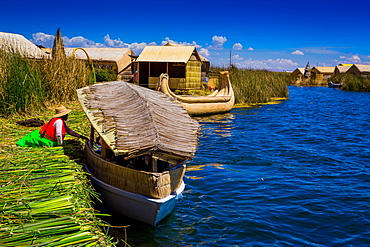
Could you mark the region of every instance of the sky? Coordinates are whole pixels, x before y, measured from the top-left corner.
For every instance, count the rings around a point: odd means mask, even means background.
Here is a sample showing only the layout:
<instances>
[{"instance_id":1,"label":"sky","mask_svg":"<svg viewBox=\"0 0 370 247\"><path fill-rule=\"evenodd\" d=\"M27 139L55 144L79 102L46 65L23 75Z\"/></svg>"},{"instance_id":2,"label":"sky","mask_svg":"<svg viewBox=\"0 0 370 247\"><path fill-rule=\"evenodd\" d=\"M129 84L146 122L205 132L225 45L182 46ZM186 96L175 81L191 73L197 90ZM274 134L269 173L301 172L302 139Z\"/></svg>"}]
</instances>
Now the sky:
<instances>
[{"instance_id":1,"label":"sky","mask_svg":"<svg viewBox=\"0 0 370 247\"><path fill-rule=\"evenodd\" d=\"M150 0L112 1L80 0L48 1L42 0L36 1L14 0L2 2L0 10L0 32L19 33L36 44L51 48L58 28L60 28L65 47L112 47L131 48L138 56L146 45L162 45L168 42L196 46L199 53L209 59L212 66L228 66L231 62L239 68L264 69L275 71L291 71L297 68L304 68L309 61L311 66L335 66L342 63L351 64L370 64L370 20L369 16L370 2L366 0L345 2L328 0L295 1L291 0L235 0L213 1L191 0L186 1Z\"/></svg>"}]
</instances>

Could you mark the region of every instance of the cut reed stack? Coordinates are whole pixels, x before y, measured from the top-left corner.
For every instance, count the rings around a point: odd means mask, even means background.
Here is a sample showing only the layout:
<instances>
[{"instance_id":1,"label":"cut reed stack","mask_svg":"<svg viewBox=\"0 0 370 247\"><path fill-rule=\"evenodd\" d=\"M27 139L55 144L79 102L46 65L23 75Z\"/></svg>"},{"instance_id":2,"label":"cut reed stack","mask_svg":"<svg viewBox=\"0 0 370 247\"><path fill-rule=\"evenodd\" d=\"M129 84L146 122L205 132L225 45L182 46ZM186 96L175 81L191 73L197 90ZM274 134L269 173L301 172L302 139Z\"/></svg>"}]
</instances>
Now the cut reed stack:
<instances>
[{"instance_id":1,"label":"cut reed stack","mask_svg":"<svg viewBox=\"0 0 370 247\"><path fill-rule=\"evenodd\" d=\"M81 144L77 142L67 144L64 148L60 147L50 148L19 148L11 144L17 136L11 136L10 132L15 128L2 119L1 124L6 136L1 136L0 155L0 246L91 246L95 245L106 246L113 245L111 241L103 232L101 227L104 223L99 219L91 204L93 192L82 168L79 155L82 155Z\"/></svg>"}]
</instances>

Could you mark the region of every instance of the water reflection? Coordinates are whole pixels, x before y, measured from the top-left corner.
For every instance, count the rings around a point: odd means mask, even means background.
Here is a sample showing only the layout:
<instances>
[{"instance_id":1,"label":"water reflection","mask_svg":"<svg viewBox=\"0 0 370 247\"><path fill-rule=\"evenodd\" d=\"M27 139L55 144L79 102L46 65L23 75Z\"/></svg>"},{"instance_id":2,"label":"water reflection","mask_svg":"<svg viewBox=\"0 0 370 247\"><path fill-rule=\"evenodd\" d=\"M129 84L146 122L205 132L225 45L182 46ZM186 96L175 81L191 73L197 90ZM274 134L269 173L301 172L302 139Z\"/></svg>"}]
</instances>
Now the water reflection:
<instances>
[{"instance_id":1,"label":"water reflection","mask_svg":"<svg viewBox=\"0 0 370 247\"><path fill-rule=\"evenodd\" d=\"M229 137L231 137L231 130L234 129L234 123L235 117L233 113L227 113L225 114L221 114L208 116L200 117L195 117L195 118L200 124L202 129L207 129L207 131L202 131L203 135L214 134L224 138Z\"/></svg>"}]
</instances>

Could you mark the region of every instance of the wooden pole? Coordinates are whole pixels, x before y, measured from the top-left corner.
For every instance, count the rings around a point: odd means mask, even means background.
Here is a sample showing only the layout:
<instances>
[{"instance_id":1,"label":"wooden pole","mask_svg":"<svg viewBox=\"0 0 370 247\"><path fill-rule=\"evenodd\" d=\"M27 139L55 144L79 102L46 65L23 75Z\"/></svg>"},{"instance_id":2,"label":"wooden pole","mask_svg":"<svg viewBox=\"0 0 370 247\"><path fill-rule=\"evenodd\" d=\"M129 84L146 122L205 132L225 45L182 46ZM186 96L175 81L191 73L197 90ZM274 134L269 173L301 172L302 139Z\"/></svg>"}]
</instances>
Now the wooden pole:
<instances>
[{"instance_id":1,"label":"wooden pole","mask_svg":"<svg viewBox=\"0 0 370 247\"><path fill-rule=\"evenodd\" d=\"M90 140L89 140L92 145L94 141L94 132L95 132L93 127L91 124L90 135Z\"/></svg>"},{"instance_id":2,"label":"wooden pole","mask_svg":"<svg viewBox=\"0 0 370 247\"><path fill-rule=\"evenodd\" d=\"M107 150L107 145L105 141L101 138L102 142L101 149L101 157L102 159L106 159L107 155L106 148Z\"/></svg>"}]
</instances>

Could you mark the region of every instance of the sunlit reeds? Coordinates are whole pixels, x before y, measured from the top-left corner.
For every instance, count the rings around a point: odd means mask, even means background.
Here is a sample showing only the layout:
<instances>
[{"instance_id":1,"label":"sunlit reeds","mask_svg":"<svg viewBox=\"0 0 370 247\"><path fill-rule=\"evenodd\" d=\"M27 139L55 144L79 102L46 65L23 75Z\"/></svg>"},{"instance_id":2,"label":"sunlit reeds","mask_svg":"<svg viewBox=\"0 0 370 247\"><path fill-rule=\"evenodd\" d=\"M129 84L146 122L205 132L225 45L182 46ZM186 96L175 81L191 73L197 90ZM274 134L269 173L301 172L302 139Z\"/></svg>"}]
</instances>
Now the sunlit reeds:
<instances>
[{"instance_id":1,"label":"sunlit reeds","mask_svg":"<svg viewBox=\"0 0 370 247\"><path fill-rule=\"evenodd\" d=\"M46 105L53 104L63 103L76 100L76 89L80 88L93 83L93 76L88 64L82 61L64 57L59 59L31 59L27 58L18 52L10 50L0 50L0 115L10 115L16 113L35 111L43 109Z\"/></svg>"},{"instance_id":2,"label":"sunlit reeds","mask_svg":"<svg viewBox=\"0 0 370 247\"><path fill-rule=\"evenodd\" d=\"M265 103L271 101L272 98L276 97L283 98L288 97L288 90L287 86L289 82L289 74L285 73L272 72L265 70L239 69L233 67L229 69L230 73L230 79L232 83L235 95L235 99L237 104L242 103L250 104L257 103Z\"/></svg>"},{"instance_id":3,"label":"sunlit reeds","mask_svg":"<svg viewBox=\"0 0 370 247\"><path fill-rule=\"evenodd\" d=\"M335 83L338 83L342 84L341 89L348 91L355 91L370 92L370 77L366 77L358 76L346 73L342 73L332 77L330 80Z\"/></svg>"}]
</instances>

